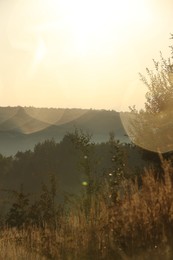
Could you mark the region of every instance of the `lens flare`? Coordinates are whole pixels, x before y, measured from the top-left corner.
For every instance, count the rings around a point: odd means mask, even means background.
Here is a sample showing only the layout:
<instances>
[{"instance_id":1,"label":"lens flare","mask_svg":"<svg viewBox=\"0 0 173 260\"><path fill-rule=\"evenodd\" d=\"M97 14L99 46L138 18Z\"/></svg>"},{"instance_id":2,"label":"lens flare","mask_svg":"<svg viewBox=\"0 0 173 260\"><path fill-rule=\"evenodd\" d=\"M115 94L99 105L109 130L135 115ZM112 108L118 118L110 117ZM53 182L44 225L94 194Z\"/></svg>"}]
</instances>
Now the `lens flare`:
<instances>
[{"instance_id":1,"label":"lens flare","mask_svg":"<svg viewBox=\"0 0 173 260\"><path fill-rule=\"evenodd\" d=\"M173 120L172 122L173 116L173 106L169 106L162 111L162 112L155 114L148 113L144 111L139 111L135 110L131 112L121 112L121 120L125 129L127 134L133 143L143 148L154 152L158 152L165 153L173 150Z\"/></svg>"},{"instance_id":2,"label":"lens flare","mask_svg":"<svg viewBox=\"0 0 173 260\"><path fill-rule=\"evenodd\" d=\"M71 109L50 109L46 108L20 107L21 106L11 109L3 114L3 111L0 117L1 131L7 131L14 130L18 132L20 132L24 134L30 134L38 132L43 130L52 126L56 127L60 125L67 124L71 122L73 123L70 125L73 125L74 121L83 116L86 112L85 110Z\"/></svg>"},{"instance_id":3,"label":"lens flare","mask_svg":"<svg viewBox=\"0 0 173 260\"><path fill-rule=\"evenodd\" d=\"M31 77L31 79L34 74L35 74L37 70L39 65L43 59L47 52L47 49L44 41L42 37L41 36L38 40L38 42L35 50L34 57L31 68L29 73L29 77Z\"/></svg>"},{"instance_id":4,"label":"lens flare","mask_svg":"<svg viewBox=\"0 0 173 260\"><path fill-rule=\"evenodd\" d=\"M159 91L160 89L158 84L158 89L155 90L155 95L152 100L145 99L150 92L146 86L146 93L143 93L143 98L140 95L140 98L137 91L140 87L140 85L134 82L129 86L124 95L122 107L126 104L130 103L130 100L135 100L136 96L136 103L138 106L138 98L141 102L142 98L144 101L144 104L140 106L140 108L133 107L127 112L121 112L120 114L121 120L128 137L130 138L133 143L147 150L164 153L169 152L173 150L173 102L172 91L173 81L171 80L172 72L168 73L168 80L165 84L165 88L160 92Z\"/></svg>"},{"instance_id":5,"label":"lens flare","mask_svg":"<svg viewBox=\"0 0 173 260\"><path fill-rule=\"evenodd\" d=\"M88 182L84 181L82 183L83 186L88 186Z\"/></svg>"}]
</instances>

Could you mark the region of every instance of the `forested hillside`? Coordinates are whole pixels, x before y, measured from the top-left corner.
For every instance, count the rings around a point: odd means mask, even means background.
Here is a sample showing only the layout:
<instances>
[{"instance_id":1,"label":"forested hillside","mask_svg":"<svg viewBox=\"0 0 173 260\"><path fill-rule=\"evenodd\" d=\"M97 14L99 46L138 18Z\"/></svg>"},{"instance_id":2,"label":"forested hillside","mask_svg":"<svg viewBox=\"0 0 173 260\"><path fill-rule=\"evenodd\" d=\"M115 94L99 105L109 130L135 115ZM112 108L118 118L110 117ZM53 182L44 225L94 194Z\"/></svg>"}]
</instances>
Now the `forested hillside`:
<instances>
[{"instance_id":1,"label":"forested hillside","mask_svg":"<svg viewBox=\"0 0 173 260\"><path fill-rule=\"evenodd\" d=\"M23 152L18 152L13 156L6 156L0 155L0 181L2 189L19 189L21 183L26 192L38 192L43 182L47 183L50 175L55 175L58 183L59 194L60 194L61 199L64 192L73 193L79 193L83 188L82 183L87 181L88 177L85 171L84 163L88 162L88 170L92 177L100 181L100 179L108 175L112 168L113 169L119 168L116 159L114 163L113 155L118 156L122 155L121 162L121 166L124 165L124 171L129 179L134 170L136 167L141 168L144 164L142 157L137 148L129 144L122 144L114 138L111 143L109 136L107 142L101 143L93 143L91 136L87 133L75 130L75 132L67 133L60 142L56 142L54 139L46 140L44 142L36 144L32 152L30 149ZM83 147L78 145L80 138L84 138L87 143ZM117 150L120 154L116 155Z\"/></svg>"},{"instance_id":2,"label":"forested hillside","mask_svg":"<svg viewBox=\"0 0 173 260\"><path fill-rule=\"evenodd\" d=\"M119 113L114 111L98 110L71 109L37 108L31 107L0 107L0 152L4 155L14 155L18 151L24 151L28 149L33 149L36 143L53 138L57 141L61 141L66 133L74 131L75 128L82 129L92 134L93 141L100 143L108 140L110 132L115 132L116 138L123 142L129 142L129 139L125 135L125 131L121 122Z\"/></svg>"}]
</instances>

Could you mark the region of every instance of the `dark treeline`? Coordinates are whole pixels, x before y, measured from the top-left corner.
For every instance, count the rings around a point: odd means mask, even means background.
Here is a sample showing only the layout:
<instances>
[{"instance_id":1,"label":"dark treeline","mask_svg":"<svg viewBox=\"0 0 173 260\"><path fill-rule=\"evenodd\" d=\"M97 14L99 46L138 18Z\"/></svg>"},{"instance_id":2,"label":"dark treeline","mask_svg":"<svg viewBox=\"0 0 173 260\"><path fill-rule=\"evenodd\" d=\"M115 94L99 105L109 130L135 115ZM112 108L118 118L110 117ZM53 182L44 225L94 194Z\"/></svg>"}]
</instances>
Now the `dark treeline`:
<instances>
[{"instance_id":1,"label":"dark treeline","mask_svg":"<svg viewBox=\"0 0 173 260\"><path fill-rule=\"evenodd\" d=\"M22 152L17 152L14 156L6 157L0 154L0 176L1 186L9 188L11 187L18 188L19 184L23 184L25 189L34 191L38 189L38 184L45 181L50 173L56 175L60 186L64 188L69 188L69 191L75 187L79 183L85 180L86 177L80 164L83 156L85 157L85 152L91 165L92 173L100 176L104 172L108 172L112 167L113 162L112 158L112 154L117 152L112 150L110 139L105 143L92 143L88 134L83 134L83 136L89 138L86 151L82 150L82 147L78 147L75 143L80 137L75 133L71 133L65 135L62 141L58 143L53 139L51 140L45 140L44 142L36 144L33 151L29 150ZM118 141L114 140L114 144L116 144L117 148L122 151L123 159L126 163L125 167L128 167L129 173L136 167L141 167L144 163L137 148L130 144L120 144Z\"/></svg>"},{"instance_id":2,"label":"dark treeline","mask_svg":"<svg viewBox=\"0 0 173 260\"><path fill-rule=\"evenodd\" d=\"M72 133L67 133L64 137L61 142L57 142L53 139L45 141L36 145L33 151L29 150L22 152L17 152L15 156L7 157L0 155L1 211L8 211L15 201L19 200L25 208L30 199L34 203L38 197L41 198L46 191L51 190L51 182L52 177L56 183L56 195L54 199L59 203L64 203L64 199L70 195L76 195L99 186L103 179L107 179L111 183L115 185L120 178L133 178L138 171L138 176L141 168L142 170L146 162L142 161L142 156L138 148L130 144L123 144L116 140L114 134L111 133L108 141L104 143L93 143L91 136L87 133L77 129ZM51 203L49 201L49 209ZM20 201L23 198L23 202Z\"/></svg>"}]
</instances>

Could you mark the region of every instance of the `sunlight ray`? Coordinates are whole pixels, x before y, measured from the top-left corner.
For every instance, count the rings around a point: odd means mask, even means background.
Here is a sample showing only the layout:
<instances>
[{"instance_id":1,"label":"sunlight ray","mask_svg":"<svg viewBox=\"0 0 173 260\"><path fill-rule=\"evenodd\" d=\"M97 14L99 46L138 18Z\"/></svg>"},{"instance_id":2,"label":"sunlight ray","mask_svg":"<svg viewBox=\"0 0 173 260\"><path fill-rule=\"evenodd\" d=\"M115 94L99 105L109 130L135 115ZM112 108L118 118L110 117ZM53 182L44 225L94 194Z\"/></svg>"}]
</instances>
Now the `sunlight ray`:
<instances>
[{"instance_id":1,"label":"sunlight ray","mask_svg":"<svg viewBox=\"0 0 173 260\"><path fill-rule=\"evenodd\" d=\"M44 58L47 52L47 48L46 47L45 42L42 37L39 37L38 40L37 46L35 50L34 57L33 59L31 68L29 72L29 77L33 77L37 70L40 64Z\"/></svg>"}]
</instances>

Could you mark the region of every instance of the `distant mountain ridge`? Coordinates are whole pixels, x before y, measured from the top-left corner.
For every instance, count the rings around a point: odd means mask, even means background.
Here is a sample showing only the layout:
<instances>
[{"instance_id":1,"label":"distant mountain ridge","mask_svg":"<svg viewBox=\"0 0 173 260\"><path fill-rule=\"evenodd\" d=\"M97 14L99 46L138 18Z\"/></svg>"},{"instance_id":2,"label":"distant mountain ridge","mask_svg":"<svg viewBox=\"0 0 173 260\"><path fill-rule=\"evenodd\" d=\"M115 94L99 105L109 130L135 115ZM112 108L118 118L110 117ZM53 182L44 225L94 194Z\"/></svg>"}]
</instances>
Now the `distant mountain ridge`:
<instances>
[{"instance_id":1,"label":"distant mountain ridge","mask_svg":"<svg viewBox=\"0 0 173 260\"><path fill-rule=\"evenodd\" d=\"M17 110L16 114L6 120L0 124L0 131L11 131L9 130L20 132L26 134L28 134L39 131L48 127L50 124L43 122L35 118L34 118L27 114L28 113L24 110L25 109L21 107Z\"/></svg>"},{"instance_id":2,"label":"distant mountain ridge","mask_svg":"<svg viewBox=\"0 0 173 260\"><path fill-rule=\"evenodd\" d=\"M14 155L18 151L24 151L29 149L33 149L36 143L44 141L44 140L53 138L57 141L60 141L67 132L73 132L76 127L92 134L92 140L96 142L104 142L108 140L110 132L114 132L117 139L118 139L122 142L129 142L129 139L125 135L125 131L121 122L120 115L118 112L114 111L101 110L83 109L77 109L45 108L23 107L0 107L0 153L7 155Z\"/></svg>"}]
</instances>

